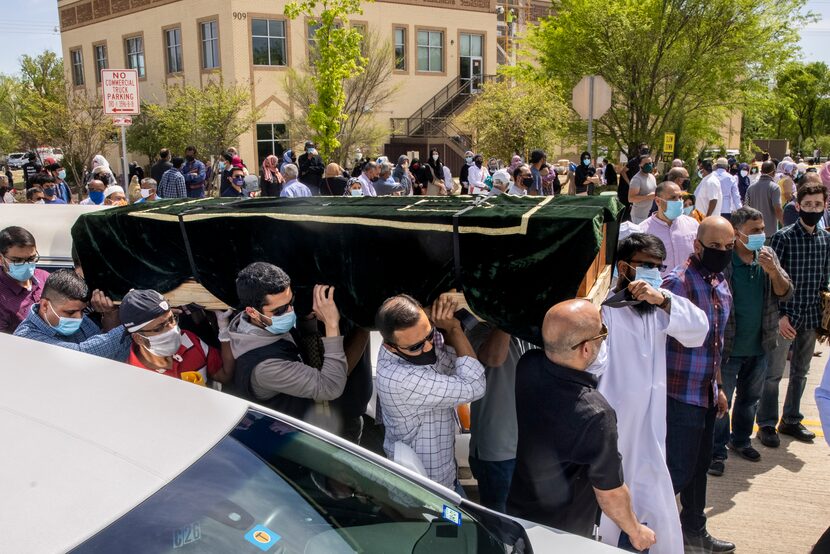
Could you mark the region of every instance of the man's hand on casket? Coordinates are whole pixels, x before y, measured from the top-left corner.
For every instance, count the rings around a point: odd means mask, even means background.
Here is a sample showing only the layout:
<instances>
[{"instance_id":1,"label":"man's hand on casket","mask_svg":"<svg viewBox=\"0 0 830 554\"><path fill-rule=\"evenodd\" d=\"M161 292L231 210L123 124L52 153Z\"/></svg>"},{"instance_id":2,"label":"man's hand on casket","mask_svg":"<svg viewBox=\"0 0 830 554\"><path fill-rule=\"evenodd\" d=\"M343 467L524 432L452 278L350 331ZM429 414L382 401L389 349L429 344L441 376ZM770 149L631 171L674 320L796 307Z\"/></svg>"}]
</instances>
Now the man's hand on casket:
<instances>
[{"instance_id":1,"label":"man's hand on casket","mask_svg":"<svg viewBox=\"0 0 830 554\"><path fill-rule=\"evenodd\" d=\"M465 334L460 321L453 316L458 309L457 303L454 297L448 294L442 294L433 305L431 310L434 326L442 331L446 344L454 348L458 357L462 357L467 356L475 358L475 352Z\"/></svg>"},{"instance_id":2,"label":"man's hand on casket","mask_svg":"<svg viewBox=\"0 0 830 554\"><path fill-rule=\"evenodd\" d=\"M314 286L312 312L317 319L324 324L326 329L325 336L330 337L340 336L340 331L339 327L340 317L339 311L334 301L334 287L320 284Z\"/></svg>"},{"instance_id":3,"label":"man's hand on casket","mask_svg":"<svg viewBox=\"0 0 830 554\"><path fill-rule=\"evenodd\" d=\"M120 320L118 308L110 298L105 295L101 290L95 289L92 294L90 301L91 308L102 315L102 327L105 332L109 331L120 325Z\"/></svg>"}]
</instances>

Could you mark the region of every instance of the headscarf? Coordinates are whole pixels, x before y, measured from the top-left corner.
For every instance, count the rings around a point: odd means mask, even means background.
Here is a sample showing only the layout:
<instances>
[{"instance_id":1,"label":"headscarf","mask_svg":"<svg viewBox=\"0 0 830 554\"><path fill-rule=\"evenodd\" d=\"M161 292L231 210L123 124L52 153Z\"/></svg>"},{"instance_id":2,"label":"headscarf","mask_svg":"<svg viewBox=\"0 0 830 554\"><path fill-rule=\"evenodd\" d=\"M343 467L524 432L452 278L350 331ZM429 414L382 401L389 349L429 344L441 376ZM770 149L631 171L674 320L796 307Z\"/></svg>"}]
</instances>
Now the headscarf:
<instances>
[{"instance_id":1,"label":"headscarf","mask_svg":"<svg viewBox=\"0 0 830 554\"><path fill-rule=\"evenodd\" d=\"M738 182L739 192L741 199L745 199L746 192L750 185L750 181L749 174L750 168L747 163L740 163L738 167L738 171L737 176ZM741 171L747 171L747 176L745 177L741 175Z\"/></svg>"},{"instance_id":2,"label":"headscarf","mask_svg":"<svg viewBox=\"0 0 830 554\"><path fill-rule=\"evenodd\" d=\"M94 156L92 160L92 169L94 170L98 167L103 166L110 170L110 165L108 161L107 161L105 157L99 154Z\"/></svg>"},{"instance_id":3,"label":"headscarf","mask_svg":"<svg viewBox=\"0 0 830 554\"><path fill-rule=\"evenodd\" d=\"M827 161L821 170L819 174L822 182L826 187L830 187L830 161Z\"/></svg>"},{"instance_id":4,"label":"headscarf","mask_svg":"<svg viewBox=\"0 0 830 554\"><path fill-rule=\"evenodd\" d=\"M272 154L267 156L263 162L263 167L262 165L264 180L271 182L281 182L282 178L278 169L278 160L276 156Z\"/></svg>"}]
</instances>

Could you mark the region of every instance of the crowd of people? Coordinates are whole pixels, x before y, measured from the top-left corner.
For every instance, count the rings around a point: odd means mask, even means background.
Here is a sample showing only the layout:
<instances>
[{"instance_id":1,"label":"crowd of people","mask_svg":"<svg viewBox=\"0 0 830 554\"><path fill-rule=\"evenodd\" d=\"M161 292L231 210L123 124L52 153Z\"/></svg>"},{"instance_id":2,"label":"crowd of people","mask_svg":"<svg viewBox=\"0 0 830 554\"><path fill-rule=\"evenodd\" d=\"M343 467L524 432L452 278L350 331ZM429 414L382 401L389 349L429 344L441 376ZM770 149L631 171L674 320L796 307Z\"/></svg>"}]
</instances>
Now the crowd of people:
<instances>
[{"instance_id":1,"label":"crowd of people","mask_svg":"<svg viewBox=\"0 0 830 554\"><path fill-rule=\"evenodd\" d=\"M614 285L600 308L578 298L552 306L541 323L541 349L488 323L458 317L454 298L444 294L429 308L403 293L379 305L374 325L382 337L373 384L368 331L341 318L332 285L315 285L311 298L296 299L289 274L262 260L249 264L235 278L239 305L222 313L172 305L156 290L132 290L117 305L100 290L88 290L81 265L49 274L36 268L39 256L35 236L19 226L0 229L0 332L108 358L165 375L211 386L319 425L359 444L365 435L363 412L376 386L383 453L392 459L401 444L414 450L429 478L463 495L455 459L458 405L471 402L470 464L484 506L634 551L668 552L733 552L736 545L708 534L705 516L707 477L725 475L729 454L754 462L763 457L750 440L756 422L761 445L777 449L782 434L809 444L816 436L802 424L801 401L822 318L821 297L830 282L830 238L825 175L803 170L795 162L766 160L752 167L724 158L698 162L699 185L691 197L688 170L676 161L658 184L652 156L646 150L625 169L606 165L599 176L588 152L567 172L567 184L580 194L604 183L613 170L629 207L617 247ZM561 194L560 170L547 164L544 151L533 151L526 163L517 155L507 167L469 151L457 185L434 150L430 160L364 160L353 177L336 164L325 165L311 142L301 156L266 157L259 180L260 193L276 196L415 194L516 194ZM183 160L163 150L149 177L136 175L140 201L204 194L205 168L191 148ZM91 203L128 201L123 189L114 191L108 164L94 162L89 183ZM246 191L247 169L234 151L228 151L221 166L225 197ZM59 170L39 184L45 201L62 195ZM830 418L830 377L817 392L823 418ZM783 411L779 412L779 385L789 355L791 364Z\"/></svg>"}]
</instances>

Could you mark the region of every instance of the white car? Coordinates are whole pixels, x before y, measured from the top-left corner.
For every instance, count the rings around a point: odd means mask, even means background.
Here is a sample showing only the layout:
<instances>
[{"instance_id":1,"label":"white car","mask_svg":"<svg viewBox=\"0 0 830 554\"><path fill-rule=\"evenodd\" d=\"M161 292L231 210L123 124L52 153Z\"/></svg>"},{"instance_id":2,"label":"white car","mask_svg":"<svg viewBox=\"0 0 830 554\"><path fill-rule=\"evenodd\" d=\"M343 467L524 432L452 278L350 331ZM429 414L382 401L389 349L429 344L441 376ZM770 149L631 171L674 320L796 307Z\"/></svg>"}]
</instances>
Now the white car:
<instances>
[{"instance_id":1,"label":"white car","mask_svg":"<svg viewBox=\"0 0 830 554\"><path fill-rule=\"evenodd\" d=\"M113 361L7 335L0 335L3 363L0 369L0 439L3 445L0 468L0 551L19 554L59 552L96 553L160 552L321 554L364 553L597 553L618 551L602 544L492 512L415 473L317 428L230 395Z\"/></svg>"},{"instance_id":2,"label":"white car","mask_svg":"<svg viewBox=\"0 0 830 554\"><path fill-rule=\"evenodd\" d=\"M7 166L11 169L20 169L24 163L28 162L27 153L23 152L17 152L15 153L10 153L7 157L6 162Z\"/></svg>"}]
</instances>

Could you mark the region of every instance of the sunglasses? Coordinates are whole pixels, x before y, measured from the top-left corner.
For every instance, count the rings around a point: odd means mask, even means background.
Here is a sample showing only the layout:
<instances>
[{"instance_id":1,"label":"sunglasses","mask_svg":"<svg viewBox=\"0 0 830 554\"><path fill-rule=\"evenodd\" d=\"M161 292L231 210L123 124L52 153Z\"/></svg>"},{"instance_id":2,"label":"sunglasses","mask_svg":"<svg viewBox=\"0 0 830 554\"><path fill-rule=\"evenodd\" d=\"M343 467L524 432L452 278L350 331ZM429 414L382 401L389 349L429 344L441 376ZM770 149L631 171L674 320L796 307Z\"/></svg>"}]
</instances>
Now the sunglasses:
<instances>
[{"instance_id":1,"label":"sunglasses","mask_svg":"<svg viewBox=\"0 0 830 554\"><path fill-rule=\"evenodd\" d=\"M597 340L603 340L607 339L608 331L607 327L603 321L601 326L601 330L600 334L590 338L584 340L571 347L572 350L576 350L584 344L590 342Z\"/></svg>"},{"instance_id":2,"label":"sunglasses","mask_svg":"<svg viewBox=\"0 0 830 554\"><path fill-rule=\"evenodd\" d=\"M395 345L391 345L395 348L400 351L404 351L412 353L415 353L422 350L427 342L432 343L434 339L435 331L434 325L430 331L428 335L421 341L413 345L406 347L402 347Z\"/></svg>"}]
</instances>

